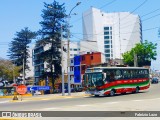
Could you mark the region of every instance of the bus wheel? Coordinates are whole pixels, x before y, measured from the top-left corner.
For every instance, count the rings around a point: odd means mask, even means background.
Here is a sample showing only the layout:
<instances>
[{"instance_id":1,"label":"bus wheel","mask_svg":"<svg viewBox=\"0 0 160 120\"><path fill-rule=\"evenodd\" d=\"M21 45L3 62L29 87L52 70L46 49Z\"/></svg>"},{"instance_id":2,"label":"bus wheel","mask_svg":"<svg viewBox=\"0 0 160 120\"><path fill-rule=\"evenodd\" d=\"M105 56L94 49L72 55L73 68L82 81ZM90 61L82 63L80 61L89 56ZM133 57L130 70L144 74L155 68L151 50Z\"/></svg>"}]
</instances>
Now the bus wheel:
<instances>
[{"instance_id":1,"label":"bus wheel","mask_svg":"<svg viewBox=\"0 0 160 120\"><path fill-rule=\"evenodd\" d=\"M95 97L99 97L99 95L95 95Z\"/></svg>"},{"instance_id":2,"label":"bus wheel","mask_svg":"<svg viewBox=\"0 0 160 120\"><path fill-rule=\"evenodd\" d=\"M115 94L115 90L113 88L110 92L110 96L114 96Z\"/></svg>"},{"instance_id":3,"label":"bus wheel","mask_svg":"<svg viewBox=\"0 0 160 120\"><path fill-rule=\"evenodd\" d=\"M139 87L136 87L135 93L139 93Z\"/></svg>"}]
</instances>

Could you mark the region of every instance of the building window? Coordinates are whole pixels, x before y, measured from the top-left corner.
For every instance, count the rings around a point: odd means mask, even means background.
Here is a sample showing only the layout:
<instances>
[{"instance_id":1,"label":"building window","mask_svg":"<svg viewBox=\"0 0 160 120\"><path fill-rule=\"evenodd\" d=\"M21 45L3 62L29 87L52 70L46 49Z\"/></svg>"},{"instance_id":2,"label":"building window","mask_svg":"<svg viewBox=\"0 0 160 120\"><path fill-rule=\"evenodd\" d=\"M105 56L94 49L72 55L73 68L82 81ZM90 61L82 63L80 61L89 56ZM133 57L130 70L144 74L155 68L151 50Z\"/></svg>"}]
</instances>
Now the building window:
<instances>
[{"instance_id":1,"label":"building window","mask_svg":"<svg viewBox=\"0 0 160 120\"><path fill-rule=\"evenodd\" d=\"M77 49L72 49L75 51L77 51Z\"/></svg>"},{"instance_id":2,"label":"building window","mask_svg":"<svg viewBox=\"0 0 160 120\"><path fill-rule=\"evenodd\" d=\"M105 48L110 48L110 45L105 45Z\"/></svg>"},{"instance_id":3,"label":"building window","mask_svg":"<svg viewBox=\"0 0 160 120\"><path fill-rule=\"evenodd\" d=\"M110 54L105 54L105 57L110 57Z\"/></svg>"},{"instance_id":4,"label":"building window","mask_svg":"<svg viewBox=\"0 0 160 120\"><path fill-rule=\"evenodd\" d=\"M82 61L86 60L85 59L85 56L82 56Z\"/></svg>"},{"instance_id":5,"label":"building window","mask_svg":"<svg viewBox=\"0 0 160 120\"><path fill-rule=\"evenodd\" d=\"M73 71L73 68L75 67L70 67L70 71Z\"/></svg>"},{"instance_id":6,"label":"building window","mask_svg":"<svg viewBox=\"0 0 160 120\"><path fill-rule=\"evenodd\" d=\"M109 30L109 27L104 27L104 30Z\"/></svg>"},{"instance_id":7,"label":"building window","mask_svg":"<svg viewBox=\"0 0 160 120\"><path fill-rule=\"evenodd\" d=\"M110 44L110 41L108 40L103 42L105 43L103 44Z\"/></svg>"},{"instance_id":8,"label":"building window","mask_svg":"<svg viewBox=\"0 0 160 120\"><path fill-rule=\"evenodd\" d=\"M85 66L82 66L82 70L85 70Z\"/></svg>"},{"instance_id":9,"label":"building window","mask_svg":"<svg viewBox=\"0 0 160 120\"><path fill-rule=\"evenodd\" d=\"M104 36L104 39L109 39L111 37L108 36Z\"/></svg>"},{"instance_id":10,"label":"building window","mask_svg":"<svg viewBox=\"0 0 160 120\"><path fill-rule=\"evenodd\" d=\"M72 51L72 48L70 48L70 51Z\"/></svg>"},{"instance_id":11,"label":"building window","mask_svg":"<svg viewBox=\"0 0 160 120\"><path fill-rule=\"evenodd\" d=\"M93 60L93 56L91 56L91 60Z\"/></svg>"},{"instance_id":12,"label":"building window","mask_svg":"<svg viewBox=\"0 0 160 120\"><path fill-rule=\"evenodd\" d=\"M73 60L71 60L71 63L73 63Z\"/></svg>"},{"instance_id":13,"label":"building window","mask_svg":"<svg viewBox=\"0 0 160 120\"><path fill-rule=\"evenodd\" d=\"M109 32L104 32L104 35L109 35Z\"/></svg>"},{"instance_id":14,"label":"building window","mask_svg":"<svg viewBox=\"0 0 160 120\"><path fill-rule=\"evenodd\" d=\"M110 49L106 49L105 52L106 53L110 53Z\"/></svg>"}]
</instances>

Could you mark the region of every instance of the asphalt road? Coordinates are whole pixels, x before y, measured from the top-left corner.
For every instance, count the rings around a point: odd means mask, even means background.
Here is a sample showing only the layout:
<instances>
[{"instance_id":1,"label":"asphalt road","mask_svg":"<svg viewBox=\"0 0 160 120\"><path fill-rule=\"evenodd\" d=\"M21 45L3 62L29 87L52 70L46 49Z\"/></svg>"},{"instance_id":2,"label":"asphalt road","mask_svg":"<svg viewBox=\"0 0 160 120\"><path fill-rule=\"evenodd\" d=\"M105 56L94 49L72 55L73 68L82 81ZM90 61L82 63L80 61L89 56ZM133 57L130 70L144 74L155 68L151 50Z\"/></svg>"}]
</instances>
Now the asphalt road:
<instances>
[{"instance_id":1,"label":"asphalt road","mask_svg":"<svg viewBox=\"0 0 160 120\"><path fill-rule=\"evenodd\" d=\"M150 111L148 110L155 111L160 111L160 83L158 84L151 84L150 88L137 94L115 95L117 96L111 97L97 97L91 96L83 97L85 96L71 97L61 98L57 96L58 97L53 97L50 95L47 99L46 95L45 98L38 98L33 100L31 99L27 101L23 100L19 102L7 102L8 98L7 100L0 100L0 111L124 111L122 110L131 111Z\"/></svg>"}]
</instances>

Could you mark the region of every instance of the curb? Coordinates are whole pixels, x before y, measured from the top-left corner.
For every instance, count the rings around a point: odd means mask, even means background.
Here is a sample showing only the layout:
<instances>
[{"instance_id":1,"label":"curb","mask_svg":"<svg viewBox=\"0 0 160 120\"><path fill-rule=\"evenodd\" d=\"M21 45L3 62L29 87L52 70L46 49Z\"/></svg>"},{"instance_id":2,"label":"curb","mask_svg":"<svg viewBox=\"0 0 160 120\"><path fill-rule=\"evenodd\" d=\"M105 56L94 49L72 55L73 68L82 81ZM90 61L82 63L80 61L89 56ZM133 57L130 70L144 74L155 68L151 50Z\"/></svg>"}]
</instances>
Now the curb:
<instances>
[{"instance_id":1,"label":"curb","mask_svg":"<svg viewBox=\"0 0 160 120\"><path fill-rule=\"evenodd\" d=\"M11 96L0 96L0 98L13 98L15 96L13 95ZM26 94L21 96L25 97L31 97L33 95L31 94ZM22 95L17 95L19 97Z\"/></svg>"}]
</instances>

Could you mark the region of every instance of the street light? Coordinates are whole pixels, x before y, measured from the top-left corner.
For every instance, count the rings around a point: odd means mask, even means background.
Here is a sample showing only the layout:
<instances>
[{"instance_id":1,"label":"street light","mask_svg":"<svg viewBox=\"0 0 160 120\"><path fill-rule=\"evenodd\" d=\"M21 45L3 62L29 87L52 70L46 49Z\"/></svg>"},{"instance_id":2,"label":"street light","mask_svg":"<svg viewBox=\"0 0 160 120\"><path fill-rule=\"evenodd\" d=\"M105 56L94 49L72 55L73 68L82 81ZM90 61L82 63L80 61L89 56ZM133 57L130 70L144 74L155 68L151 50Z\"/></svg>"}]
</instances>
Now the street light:
<instances>
[{"instance_id":1,"label":"street light","mask_svg":"<svg viewBox=\"0 0 160 120\"><path fill-rule=\"evenodd\" d=\"M68 56L67 54L68 58L68 93L69 97L71 94L71 90L70 86L71 88L70 83L71 85L70 80L70 72L69 74L70 70L70 50L69 43L70 45L70 41L69 37L70 39L70 34L69 25L71 14L74 8L75 9L79 4L80 6L81 2L77 2L77 3L70 11L67 17L68 17Z\"/></svg>"}]
</instances>

